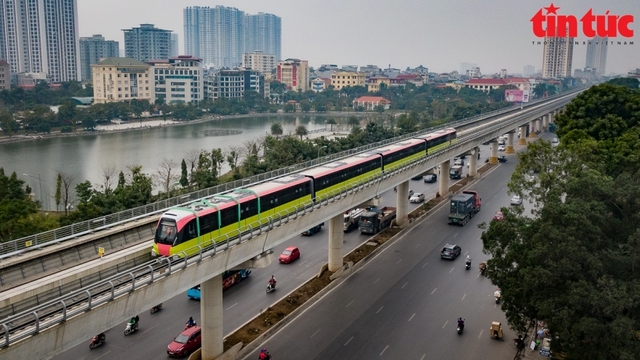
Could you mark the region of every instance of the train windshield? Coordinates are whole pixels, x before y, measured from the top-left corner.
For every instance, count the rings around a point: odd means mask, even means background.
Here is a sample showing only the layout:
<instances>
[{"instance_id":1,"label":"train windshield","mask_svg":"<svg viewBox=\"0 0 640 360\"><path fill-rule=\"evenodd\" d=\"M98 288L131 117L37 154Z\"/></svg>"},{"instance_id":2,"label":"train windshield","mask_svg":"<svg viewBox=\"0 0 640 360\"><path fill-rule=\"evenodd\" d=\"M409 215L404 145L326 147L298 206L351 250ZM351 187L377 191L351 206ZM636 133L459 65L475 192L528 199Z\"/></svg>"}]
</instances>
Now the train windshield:
<instances>
[{"instance_id":1,"label":"train windshield","mask_svg":"<svg viewBox=\"0 0 640 360\"><path fill-rule=\"evenodd\" d=\"M156 230L155 242L160 244L173 245L177 237L177 228L175 222L171 220L162 220Z\"/></svg>"}]
</instances>

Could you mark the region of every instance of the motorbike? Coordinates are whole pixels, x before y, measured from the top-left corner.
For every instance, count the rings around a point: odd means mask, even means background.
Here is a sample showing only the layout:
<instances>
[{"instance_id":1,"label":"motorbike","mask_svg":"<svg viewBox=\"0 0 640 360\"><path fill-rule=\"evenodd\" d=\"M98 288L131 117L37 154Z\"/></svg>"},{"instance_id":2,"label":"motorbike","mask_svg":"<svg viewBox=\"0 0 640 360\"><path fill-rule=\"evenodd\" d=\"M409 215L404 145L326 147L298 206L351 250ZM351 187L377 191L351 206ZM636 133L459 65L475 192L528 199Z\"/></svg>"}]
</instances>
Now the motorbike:
<instances>
[{"instance_id":1,"label":"motorbike","mask_svg":"<svg viewBox=\"0 0 640 360\"><path fill-rule=\"evenodd\" d=\"M466 270L469 270L471 267L471 261L467 261L465 264L466 266Z\"/></svg>"},{"instance_id":2,"label":"motorbike","mask_svg":"<svg viewBox=\"0 0 640 360\"><path fill-rule=\"evenodd\" d=\"M275 290L275 283L268 283L266 290L266 293L269 293Z\"/></svg>"},{"instance_id":3,"label":"motorbike","mask_svg":"<svg viewBox=\"0 0 640 360\"><path fill-rule=\"evenodd\" d=\"M501 292L500 290L496 290L494 293L495 301L496 304L499 304L501 299Z\"/></svg>"},{"instance_id":4,"label":"motorbike","mask_svg":"<svg viewBox=\"0 0 640 360\"><path fill-rule=\"evenodd\" d=\"M461 335L463 333L464 325L463 323L462 325L458 325L457 327L457 331L458 335Z\"/></svg>"},{"instance_id":5,"label":"motorbike","mask_svg":"<svg viewBox=\"0 0 640 360\"><path fill-rule=\"evenodd\" d=\"M92 339L89 346L91 350L105 343L106 341L106 335L101 337L97 335L95 335Z\"/></svg>"},{"instance_id":6,"label":"motorbike","mask_svg":"<svg viewBox=\"0 0 640 360\"><path fill-rule=\"evenodd\" d=\"M185 330L189 329L189 328L197 325L198 324L194 321L192 325L191 325L187 322L185 325L184 331Z\"/></svg>"},{"instance_id":7,"label":"motorbike","mask_svg":"<svg viewBox=\"0 0 640 360\"><path fill-rule=\"evenodd\" d=\"M137 322L135 323L128 322L124 331L124 335L127 336L137 331L138 329L138 324Z\"/></svg>"},{"instance_id":8,"label":"motorbike","mask_svg":"<svg viewBox=\"0 0 640 360\"><path fill-rule=\"evenodd\" d=\"M162 306L162 302L161 304L157 304L159 305L154 306L150 309L150 313L153 314L161 310Z\"/></svg>"}]
</instances>

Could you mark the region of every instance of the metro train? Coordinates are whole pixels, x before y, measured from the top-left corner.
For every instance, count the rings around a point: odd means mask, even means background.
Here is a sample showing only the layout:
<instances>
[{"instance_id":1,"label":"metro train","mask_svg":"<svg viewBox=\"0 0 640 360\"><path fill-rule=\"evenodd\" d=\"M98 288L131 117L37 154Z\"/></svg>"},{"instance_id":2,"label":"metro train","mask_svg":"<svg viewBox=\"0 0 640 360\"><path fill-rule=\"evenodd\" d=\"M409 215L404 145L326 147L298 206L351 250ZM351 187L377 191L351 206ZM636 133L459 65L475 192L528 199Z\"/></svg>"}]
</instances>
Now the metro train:
<instances>
[{"instance_id":1,"label":"metro train","mask_svg":"<svg viewBox=\"0 0 640 360\"><path fill-rule=\"evenodd\" d=\"M157 222L152 255L157 256L169 256L198 253L198 245L205 247L212 245L214 241L219 241L236 236L247 226L289 209L325 199L341 188L347 188L368 178L392 171L456 143L456 131L453 127L408 139L349 157L245 188L240 188L231 192L202 199L185 207L174 207L165 212Z\"/></svg>"}]
</instances>

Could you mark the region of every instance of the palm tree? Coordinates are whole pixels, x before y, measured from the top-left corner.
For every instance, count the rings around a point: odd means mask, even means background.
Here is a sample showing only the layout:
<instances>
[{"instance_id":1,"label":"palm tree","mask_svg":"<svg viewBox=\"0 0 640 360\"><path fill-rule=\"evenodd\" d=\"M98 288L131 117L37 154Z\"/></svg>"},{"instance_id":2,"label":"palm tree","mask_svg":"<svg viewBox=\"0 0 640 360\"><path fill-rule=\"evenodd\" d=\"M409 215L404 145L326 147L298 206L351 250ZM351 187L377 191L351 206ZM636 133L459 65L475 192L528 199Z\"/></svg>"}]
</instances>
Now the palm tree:
<instances>
[{"instance_id":1,"label":"palm tree","mask_svg":"<svg viewBox=\"0 0 640 360\"><path fill-rule=\"evenodd\" d=\"M329 124L330 126L330 131L332 131L332 125L337 124L336 120L332 118L328 118L330 119L326 120L326 124Z\"/></svg>"},{"instance_id":2,"label":"palm tree","mask_svg":"<svg viewBox=\"0 0 640 360\"><path fill-rule=\"evenodd\" d=\"M271 134L277 137L283 134L283 130L282 126L279 122L275 122L271 124Z\"/></svg>"},{"instance_id":3,"label":"palm tree","mask_svg":"<svg viewBox=\"0 0 640 360\"><path fill-rule=\"evenodd\" d=\"M295 130L295 134L299 136L300 136L301 141L304 138L302 137L308 134L308 132L307 128L303 125L299 125Z\"/></svg>"}]
</instances>

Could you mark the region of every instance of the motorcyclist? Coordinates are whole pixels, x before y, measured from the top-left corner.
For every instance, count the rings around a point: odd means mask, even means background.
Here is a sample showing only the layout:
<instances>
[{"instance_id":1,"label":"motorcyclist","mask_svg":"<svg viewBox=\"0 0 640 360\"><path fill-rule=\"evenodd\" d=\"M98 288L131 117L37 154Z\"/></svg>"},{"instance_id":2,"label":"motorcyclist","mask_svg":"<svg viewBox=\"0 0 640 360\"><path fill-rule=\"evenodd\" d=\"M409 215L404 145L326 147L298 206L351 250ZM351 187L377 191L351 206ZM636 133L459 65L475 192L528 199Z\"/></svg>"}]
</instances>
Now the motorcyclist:
<instances>
[{"instance_id":1,"label":"motorcyclist","mask_svg":"<svg viewBox=\"0 0 640 360\"><path fill-rule=\"evenodd\" d=\"M106 340L106 336L103 331L102 333L101 333L97 335L96 336L96 340L99 342L105 342Z\"/></svg>"},{"instance_id":2,"label":"motorcyclist","mask_svg":"<svg viewBox=\"0 0 640 360\"><path fill-rule=\"evenodd\" d=\"M130 323L132 327L138 325L139 320L139 316L137 314L134 318L133 316L129 322Z\"/></svg>"},{"instance_id":3,"label":"motorcyclist","mask_svg":"<svg viewBox=\"0 0 640 360\"><path fill-rule=\"evenodd\" d=\"M260 353L259 358L259 360L267 360L271 359L271 357L266 348L263 348Z\"/></svg>"},{"instance_id":4,"label":"motorcyclist","mask_svg":"<svg viewBox=\"0 0 640 360\"><path fill-rule=\"evenodd\" d=\"M467 254L466 260L466 264L469 265L471 264L471 257L468 255Z\"/></svg>"},{"instance_id":5,"label":"motorcyclist","mask_svg":"<svg viewBox=\"0 0 640 360\"><path fill-rule=\"evenodd\" d=\"M464 320L461 318L460 318L457 320L458 326L462 331L464 327Z\"/></svg>"},{"instance_id":6,"label":"motorcyclist","mask_svg":"<svg viewBox=\"0 0 640 360\"><path fill-rule=\"evenodd\" d=\"M273 286L272 287L276 288L275 287L276 283L276 279L273 274L267 283Z\"/></svg>"},{"instance_id":7,"label":"motorcyclist","mask_svg":"<svg viewBox=\"0 0 640 360\"><path fill-rule=\"evenodd\" d=\"M187 328L189 328L195 326L196 324L192 317L190 317L186 324Z\"/></svg>"}]
</instances>

